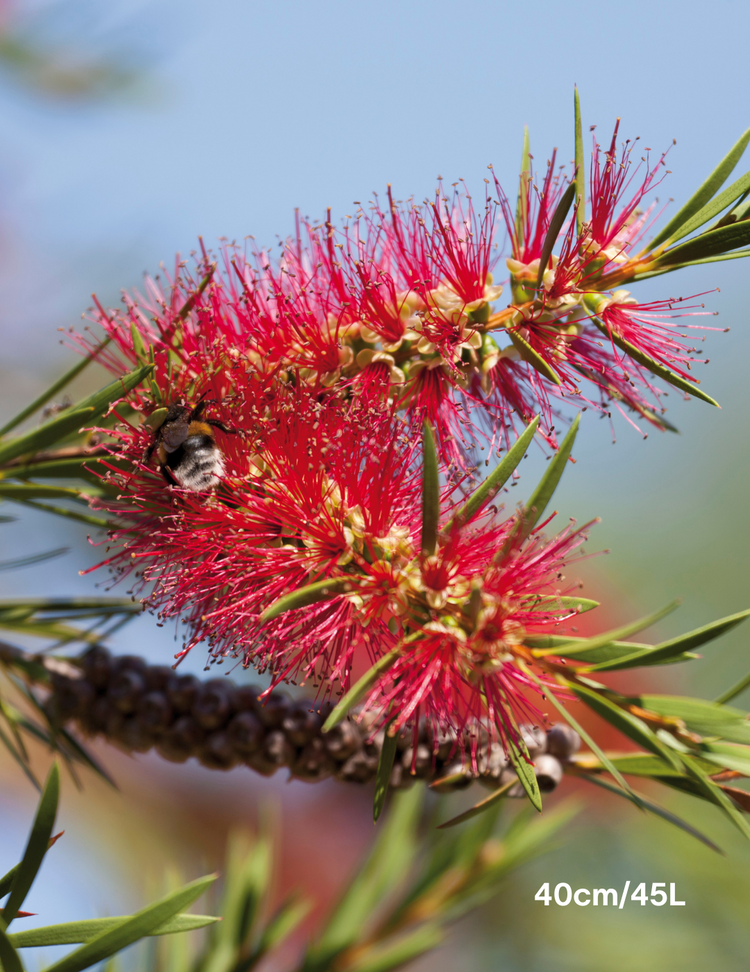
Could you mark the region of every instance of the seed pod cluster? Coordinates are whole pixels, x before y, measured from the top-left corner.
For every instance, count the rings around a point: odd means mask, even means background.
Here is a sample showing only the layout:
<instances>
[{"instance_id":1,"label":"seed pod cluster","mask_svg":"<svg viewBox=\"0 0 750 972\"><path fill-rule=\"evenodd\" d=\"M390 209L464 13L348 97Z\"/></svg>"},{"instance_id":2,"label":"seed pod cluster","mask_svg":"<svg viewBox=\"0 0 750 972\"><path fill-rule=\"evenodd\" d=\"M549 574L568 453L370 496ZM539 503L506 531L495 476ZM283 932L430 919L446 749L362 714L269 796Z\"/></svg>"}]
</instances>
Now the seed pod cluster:
<instances>
[{"instance_id":1,"label":"seed pod cluster","mask_svg":"<svg viewBox=\"0 0 750 972\"><path fill-rule=\"evenodd\" d=\"M309 699L293 699L281 689L273 692L260 704L258 686L234 684L224 677L202 681L192 675L180 675L168 666L149 666L139 656L113 656L105 649L96 645L73 663L50 671L51 690L45 707L53 725L75 722L87 736L100 735L127 752L147 752L153 748L165 759L181 763L192 757L208 768L227 770L241 763L268 777L285 766L294 778L312 782L331 776L347 782L366 783L374 779L384 739L383 730L373 733L369 719L346 719L324 735L321 730L330 707L315 708ZM491 741L481 729L459 740L449 733L434 738L429 725L420 724L416 740L412 730L404 730L397 739L397 751L390 782L394 789L405 788L418 778L431 782L439 792L464 788L476 780L492 790L509 783L516 775L499 743ZM526 725L521 728L543 792L553 790L562 779L564 764L580 747L579 735L562 723L546 731ZM520 783L509 788L510 796L523 796Z\"/></svg>"}]
</instances>

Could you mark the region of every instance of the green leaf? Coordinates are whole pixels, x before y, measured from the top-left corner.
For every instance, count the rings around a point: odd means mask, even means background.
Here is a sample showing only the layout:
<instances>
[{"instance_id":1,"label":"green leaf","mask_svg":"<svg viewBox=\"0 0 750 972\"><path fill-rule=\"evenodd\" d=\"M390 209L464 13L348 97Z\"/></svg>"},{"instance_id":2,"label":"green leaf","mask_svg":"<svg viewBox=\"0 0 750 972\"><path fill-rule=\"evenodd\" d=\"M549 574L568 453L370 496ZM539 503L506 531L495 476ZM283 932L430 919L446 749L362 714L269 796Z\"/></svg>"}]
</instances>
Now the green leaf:
<instances>
[{"instance_id":1,"label":"green leaf","mask_svg":"<svg viewBox=\"0 0 750 972\"><path fill-rule=\"evenodd\" d=\"M580 700L607 722L628 737L649 751L659 756L678 770L680 765L678 755L660 740L642 719L621 708L602 695L583 686L569 683L570 687Z\"/></svg>"},{"instance_id":2,"label":"green leaf","mask_svg":"<svg viewBox=\"0 0 750 972\"><path fill-rule=\"evenodd\" d=\"M750 777L750 747L731 743L703 742L700 747L702 759L726 769L732 770L742 773L745 777Z\"/></svg>"},{"instance_id":3,"label":"green leaf","mask_svg":"<svg viewBox=\"0 0 750 972\"><path fill-rule=\"evenodd\" d=\"M329 972L334 957L362 937L363 929L377 907L401 882L410 868L417 849L417 829L422 803L422 789L416 787L399 793L393 801L386 821L367 861L344 892L319 939L311 948L299 972Z\"/></svg>"},{"instance_id":4,"label":"green leaf","mask_svg":"<svg viewBox=\"0 0 750 972\"><path fill-rule=\"evenodd\" d=\"M118 952L142 938L152 934L160 927L199 897L216 879L216 875L209 875L191 883L143 909L124 921L100 934L82 946L47 968L44 972L79 972L92 966Z\"/></svg>"},{"instance_id":5,"label":"green leaf","mask_svg":"<svg viewBox=\"0 0 750 972\"><path fill-rule=\"evenodd\" d=\"M14 610L18 608L25 609L35 612L54 612L93 610L103 615L126 613L140 613L143 609L141 603L134 603L129 599L121 598L59 597L19 598L0 599L0 613Z\"/></svg>"},{"instance_id":6,"label":"green leaf","mask_svg":"<svg viewBox=\"0 0 750 972\"><path fill-rule=\"evenodd\" d=\"M4 561L0 561L0 571L21 569L25 567L37 564L63 555L69 552L70 547L62 547L40 553L20 558Z\"/></svg>"},{"instance_id":7,"label":"green leaf","mask_svg":"<svg viewBox=\"0 0 750 972\"><path fill-rule=\"evenodd\" d=\"M750 685L750 673L741 679L725 692L714 700L717 703L724 704L730 701L738 695L745 691Z\"/></svg>"},{"instance_id":8,"label":"green leaf","mask_svg":"<svg viewBox=\"0 0 750 972\"><path fill-rule=\"evenodd\" d=\"M494 806L498 801L504 797L509 790L519 782L518 778L513 778L493 792L487 797L464 812L437 826L438 830L451 828L485 812Z\"/></svg>"},{"instance_id":9,"label":"green leaf","mask_svg":"<svg viewBox=\"0 0 750 972\"><path fill-rule=\"evenodd\" d=\"M330 578L315 582L298 589L280 598L262 613L259 619L259 624L265 624L275 619L287 611L294 610L316 603L329 600L354 588L352 576L341 576L343 577Z\"/></svg>"},{"instance_id":10,"label":"green leaf","mask_svg":"<svg viewBox=\"0 0 750 972\"><path fill-rule=\"evenodd\" d=\"M520 736L514 739L509 732L507 739L507 753L516 771L519 781L523 787L532 805L538 812L542 813L542 799L533 765L530 761L530 757L525 743Z\"/></svg>"},{"instance_id":11,"label":"green leaf","mask_svg":"<svg viewBox=\"0 0 750 972\"><path fill-rule=\"evenodd\" d=\"M440 512L440 498L438 462L433 431L429 422L425 421L423 427L422 447L423 457L422 523L421 538L421 551L423 556L433 556L437 546L438 525Z\"/></svg>"},{"instance_id":12,"label":"green leaf","mask_svg":"<svg viewBox=\"0 0 750 972\"><path fill-rule=\"evenodd\" d=\"M717 621L688 633L657 645L649 652L636 652L619 660L601 663L593 667L591 671L614 670L662 663L717 638L745 620L750 616L750 609Z\"/></svg>"},{"instance_id":13,"label":"green leaf","mask_svg":"<svg viewBox=\"0 0 750 972\"><path fill-rule=\"evenodd\" d=\"M530 146L528 126L524 126L524 135L519 190L516 213L516 236L519 241L523 239L528 218L527 205L527 187L531 177L530 158Z\"/></svg>"},{"instance_id":14,"label":"green leaf","mask_svg":"<svg viewBox=\"0 0 750 972\"><path fill-rule=\"evenodd\" d=\"M369 669L342 698L329 715L324 724L321 731L324 733L329 731L345 718L349 710L358 704L370 690L382 674L386 671L395 663L401 652L401 644L384 656Z\"/></svg>"},{"instance_id":15,"label":"green leaf","mask_svg":"<svg viewBox=\"0 0 750 972\"><path fill-rule=\"evenodd\" d=\"M92 526L105 530L110 528L115 521L102 518L87 514L80 513L76 511L29 499L23 499L18 497L14 497L14 501L31 508L37 509Z\"/></svg>"},{"instance_id":16,"label":"green leaf","mask_svg":"<svg viewBox=\"0 0 750 972\"><path fill-rule=\"evenodd\" d=\"M716 401L697 387L697 382L693 383L681 377L659 362L647 355L634 345L622 337L615 331L610 329L593 314L589 316L596 327L619 348L652 373L666 381L670 384L689 394L717 407L720 407Z\"/></svg>"},{"instance_id":17,"label":"green leaf","mask_svg":"<svg viewBox=\"0 0 750 972\"><path fill-rule=\"evenodd\" d=\"M649 249L653 250L668 240L712 198L724 183L735 167L744 152L750 138L750 128L740 138L711 174L693 195L657 235L650 243Z\"/></svg>"},{"instance_id":18,"label":"green leaf","mask_svg":"<svg viewBox=\"0 0 750 972\"><path fill-rule=\"evenodd\" d=\"M95 360L101 350L110 343L111 337L106 337L92 352L73 366L58 379L44 392L27 406L0 429L0 438L20 424L27 418L32 415L49 401L83 371L91 361Z\"/></svg>"},{"instance_id":19,"label":"green leaf","mask_svg":"<svg viewBox=\"0 0 750 972\"><path fill-rule=\"evenodd\" d=\"M577 212L576 210L577 229L580 237L585 219L585 178L584 155L580 104L577 86L574 86L574 115L575 137L575 164L576 168L575 177Z\"/></svg>"},{"instance_id":20,"label":"green leaf","mask_svg":"<svg viewBox=\"0 0 750 972\"><path fill-rule=\"evenodd\" d=\"M401 936L395 941L391 941L369 948L362 958L346 966L347 972L387 972L404 967L426 952L438 947L445 937L441 926L436 922L427 922L408 934Z\"/></svg>"},{"instance_id":21,"label":"green leaf","mask_svg":"<svg viewBox=\"0 0 750 972\"><path fill-rule=\"evenodd\" d=\"M79 457L53 460L47 459L22 465L9 466L3 471L6 478L21 479L85 479L100 482L91 468L102 462L124 470L131 468L132 464L127 460L116 456L102 455L85 455ZM102 472L107 471L102 467Z\"/></svg>"},{"instance_id":22,"label":"green leaf","mask_svg":"<svg viewBox=\"0 0 750 972\"><path fill-rule=\"evenodd\" d=\"M703 225L746 193L750 188L750 172L748 172L699 210L696 214L680 227L678 231L672 235L671 242L679 240L690 234Z\"/></svg>"},{"instance_id":23,"label":"green leaf","mask_svg":"<svg viewBox=\"0 0 750 972\"><path fill-rule=\"evenodd\" d=\"M598 607L600 602L583 597L564 595L532 595L523 599L524 610L532 610L547 611L555 609L575 612L581 614Z\"/></svg>"},{"instance_id":24,"label":"green leaf","mask_svg":"<svg viewBox=\"0 0 750 972\"><path fill-rule=\"evenodd\" d=\"M388 730L391 726L393 720L389 720L386 729L384 740L379 757L375 783L373 813L374 823L378 820L384 807L389 785L390 778L394 763L397 750L397 734L389 735Z\"/></svg>"},{"instance_id":25,"label":"green leaf","mask_svg":"<svg viewBox=\"0 0 750 972\"><path fill-rule=\"evenodd\" d=\"M635 281L640 281L673 272L680 269L691 266L713 263L742 258L750 256L750 249L740 250L725 254L720 254L702 259L698 259L667 266L659 269L642 273L637 273L628 279Z\"/></svg>"},{"instance_id":26,"label":"green leaf","mask_svg":"<svg viewBox=\"0 0 750 972\"><path fill-rule=\"evenodd\" d=\"M76 944L88 942L102 933L116 927L129 920L131 916L115 916L62 923L15 933L9 936L11 942L17 948L49 946L68 944ZM157 936L195 930L220 921L217 917L200 915L178 914L150 932L150 936Z\"/></svg>"},{"instance_id":27,"label":"green leaf","mask_svg":"<svg viewBox=\"0 0 750 972\"><path fill-rule=\"evenodd\" d=\"M525 506L517 527L525 538L529 535L547 507L559 483L571 453L580 422L580 412L574 420L558 451L552 458L548 464L544 474ZM496 556L496 562L501 560L505 553L505 547Z\"/></svg>"},{"instance_id":28,"label":"green leaf","mask_svg":"<svg viewBox=\"0 0 750 972\"><path fill-rule=\"evenodd\" d=\"M24 972L24 967L19 956L4 929L0 925L0 968L5 972Z\"/></svg>"},{"instance_id":29,"label":"green leaf","mask_svg":"<svg viewBox=\"0 0 750 972\"><path fill-rule=\"evenodd\" d=\"M667 762L659 756L649 753L610 753L606 754L609 762L621 773L635 776L661 779L666 777L683 776L682 767L678 768ZM584 772L598 772L605 769L610 772L609 767L604 764L599 756L594 760L593 755L588 753L579 753L571 758L571 764Z\"/></svg>"},{"instance_id":30,"label":"green leaf","mask_svg":"<svg viewBox=\"0 0 750 972\"><path fill-rule=\"evenodd\" d=\"M6 927L12 922L25 899L28 892L31 887L48 848L54 825L59 797L59 772L57 763L53 763L49 773L41 796L36 815L23 857L19 864L18 870L15 876L9 898L2 913L2 919Z\"/></svg>"},{"instance_id":31,"label":"green leaf","mask_svg":"<svg viewBox=\"0 0 750 972\"><path fill-rule=\"evenodd\" d=\"M716 736L731 742L750 744L750 725L744 712L715 702L686 697L646 694L628 700L648 711L661 716L682 719L691 730L707 736Z\"/></svg>"},{"instance_id":32,"label":"green leaf","mask_svg":"<svg viewBox=\"0 0 750 972\"><path fill-rule=\"evenodd\" d=\"M0 466L22 455L34 454L74 432L78 431L81 426L98 418L112 403L121 398L138 385L152 371L152 365L138 368L113 382L102 390L84 399L71 408L33 430L0 444Z\"/></svg>"},{"instance_id":33,"label":"green leaf","mask_svg":"<svg viewBox=\"0 0 750 972\"><path fill-rule=\"evenodd\" d=\"M542 287L544 275L558 237L578 190L577 180L570 184L563 194L553 214L541 249L540 262L536 285L537 290Z\"/></svg>"},{"instance_id":34,"label":"green leaf","mask_svg":"<svg viewBox=\"0 0 750 972\"><path fill-rule=\"evenodd\" d=\"M659 268L708 258L715 255L720 255L750 243L750 221L744 220L735 223L710 230L665 251L653 261L654 267Z\"/></svg>"},{"instance_id":35,"label":"green leaf","mask_svg":"<svg viewBox=\"0 0 750 972\"><path fill-rule=\"evenodd\" d=\"M34 500L42 498L66 499L87 505L87 500L83 498L79 490L72 488L31 483L14 483L0 482L0 499L13 500Z\"/></svg>"},{"instance_id":36,"label":"green leaf","mask_svg":"<svg viewBox=\"0 0 750 972\"><path fill-rule=\"evenodd\" d=\"M553 688L543 682L527 665L521 665L524 671L538 686L544 695L552 704L598 758L602 764L630 797L632 799L636 799L629 785L613 762L591 737L562 703L556 698Z\"/></svg>"},{"instance_id":37,"label":"green leaf","mask_svg":"<svg viewBox=\"0 0 750 972\"><path fill-rule=\"evenodd\" d=\"M579 659L585 653L620 640L641 630L648 628L676 609L681 603L681 599L675 599L670 604L649 616L584 641L578 640L571 640L568 647L564 644L544 649L539 649L534 652L536 656L556 655L562 657Z\"/></svg>"},{"instance_id":38,"label":"green leaf","mask_svg":"<svg viewBox=\"0 0 750 972\"><path fill-rule=\"evenodd\" d=\"M713 782L707 774L698 766L694 760L682 759L688 774L694 780L702 794L711 802L719 806L744 836L750 839L750 825L741 812L723 790Z\"/></svg>"},{"instance_id":39,"label":"green leaf","mask_svg":"<svg viewBox=\"0 0 750 972\"><path fill-rule=\"evenodd\" d=\"M550 365L522 336L517 330L512 329L508 329L507 333L517 351L524 360L546 379L557 385L561 385L561 379Z\"/></svg>"},{"instance_id":40,"label":"green leaf","mask_svg":"<svg viewBox=\"0 0 750 972\"><path fill-rule=\"evenodd\" d=\"M258 945L252 956L253 962L249 967L250 968L266 953L285 941L294 931L311 910L312 902L293 893L277 910L264 929Z\"/></svg>"},{"instance_id":41,"label":"green leaf","mask_svg":"<svg viewBox=\"0 0 750 972\"><path fill-rule=\"evenodd\" d=\"M476 515L478 511L491 501L508 480L523 458L538 426L539 416L536 416L493 471L471 495L446 525L443 532L448 533L451 529L462 526Z\"/></svg>"},{"instance_id":42,"label":"green leaf","mask_svg":"<svg viewBox=\"0 0 750 972\"><path fill-rule=\"evenodd\" d=\"M13 882L20 866L18 863L0 878L0 899L10 892Z\"/></svg>"},{"instance_id":43,"label":"green leaf","mask_svg":"<svg viewBox=\"0 0 750 972\"><path fill-rule=\"evenodd\" d=\"M723 851L705 835L682 819L639 793L637 793L638 801L643 808L677 827L698 840L716 852L723 855ZM620 796L628 796L623 791L606 781L591 775L584 773L580 777L591 783L607 790Z\"/></svg>"}]
</instances>

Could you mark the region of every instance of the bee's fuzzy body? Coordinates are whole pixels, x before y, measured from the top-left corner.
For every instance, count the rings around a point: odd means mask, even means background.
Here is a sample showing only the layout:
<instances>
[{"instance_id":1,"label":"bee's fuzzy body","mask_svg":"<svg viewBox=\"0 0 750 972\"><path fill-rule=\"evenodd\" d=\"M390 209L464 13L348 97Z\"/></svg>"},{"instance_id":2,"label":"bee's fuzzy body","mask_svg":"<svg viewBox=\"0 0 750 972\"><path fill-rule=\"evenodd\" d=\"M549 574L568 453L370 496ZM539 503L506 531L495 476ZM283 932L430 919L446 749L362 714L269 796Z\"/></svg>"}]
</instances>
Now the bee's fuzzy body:
<instances>
[{"instance_id":1,"label":"bee's fuzzy body","mask_svg":"<svg viewBox=\"0 0 750 972\"><path fill-rule=\"evenodd\" d=\"M228 432L232 431L218 422L201 419L204 405L202 401L194 410L181 404L170 407L162 424L155 432L155 439L143 459L148 462L155 450L161 472L167 481L192 492L205 492L215 488L220 482L225 473L223 456L215 440L214 426Z\"/></svg>"}]
</instances>

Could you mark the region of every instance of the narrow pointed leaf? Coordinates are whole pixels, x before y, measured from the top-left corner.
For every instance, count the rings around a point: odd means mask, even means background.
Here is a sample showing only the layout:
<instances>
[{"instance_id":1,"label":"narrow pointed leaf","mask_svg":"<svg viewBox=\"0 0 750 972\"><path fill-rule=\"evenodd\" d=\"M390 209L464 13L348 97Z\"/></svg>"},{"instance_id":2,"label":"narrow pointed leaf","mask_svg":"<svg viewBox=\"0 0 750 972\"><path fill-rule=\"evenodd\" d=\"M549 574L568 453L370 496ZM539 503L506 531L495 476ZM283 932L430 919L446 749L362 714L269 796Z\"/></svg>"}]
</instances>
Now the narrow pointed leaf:
<instances>
[{"instance_id":1,"label":"narrow pointed leaf","mask_svg":"<svg viewBox=\"0 0 750 972\"><path fill-rule=\"evenodd\" d=\"M647 355L634 345L609 328L595 316L591 315L590 319L600 331L618 347L652 373L666 381L670 384L689 394L717 407L720 407L716 401L697 387L696 383L691 382L675 373L659 362Z\"/></svg>"},{"instance_id":2,"label":"narrow pointed leaf","mask_svg":"<svg viewBox=\"0 0 750 972\"><path fill-rule=\"evenodd\" d=\"M750 778L750 746L745 746L732 743L712 742L705 742L701 744L701 758L724 769L734 770Z\"/></svg>"},{"instance_id":3,"label":"narrow pointed leaf","mask_svg":"<svg viewBox=\"0 0 750 972\"><path fill-rule=\"evenodd\" d=\"M618 660L599 664L593 667L591 671L612 670L658 664L702 645L722 635L747 619L750 615L749 609L660 644L647 653L637 652Z\"/></svg>"},{"instance_id":4,"label":"narrow pointed leaf","mask_svg":"<svg viewBox=\"0 0 750 972\"><path fill-rule=\"evenodd\" d=\"M554 688L545 683L534 674L525 664L522 669L536 682L542 692L567 722L579 735L622 788L631 799L636 799L629 785L612 761L578 722L568 710L556 697L554 693Z\"/></svg>"},{"instance_id":5,"label":"narrow pointed leaf","mask_svg":"<svg viewBox=\"0 0 750 972\"><path fill-rule=\"evenodd\" d=\"M86 505L87 501L79 490L72 488L32 483L16 483L0 482L0 499L14 500L59 499L67 499Z\"/></svg>"},{"instance_id":6,"label":"narrow pointed leaf","mask_svg":"<svg viewBox=\"0 0 750 972\"><path fill-rule=\"evenodd\" d=\"M725 692L715 699L715 702L719 704L724 704L730 701L743 692L750 686L750 673L749 673L741 679Z\"/></svg>"},{"instance_id":7,"label":"narrow pointed leaf","mask_svg":"<svg viewBox=\"0 0 750 972\"><path fill-rule=\"evenodd\" d=\"M216 875L210 875L199 879L174 892L140 911L114 927L103 932L82 946L47 968L44 972L80 972L111 956L144 937L148 936L198 898L216 879Z\"/></svg>"},{"instance_id":8,"label":"narrow pointed leaf","mask_svg":"<svg viewBox=\"0 0 750 972\"><path fill-rule=\"evenodd\" d=\"M580 412L574 420L558 451L548 463L544 474L525 506L522 516L520 528L525 536L529 535L547 507L558 485L570 456L577 433L580 421Z\"/></svg>"},{"instance_id":9,"label":"narrow pointed leaf","mask_svg":"<svg viewBox=\"0 0 750 972\"><path fill-rule=\"evenodd\" d=\"M522 738L518 737L518 743L509 735L507 741L507 753L516 771L518 779L525 791L532 805L538 812L542 813L542 799L533 765L530 761L528 750Z\"/></svg>"},{"instance_id":10,"label":"narrow pointed leaf","mask_svg":"<svg viewBox=\"0 0 750 972\"><path fill-rule=\"evenodd\" d=\"M691 218L684 223L672 236L670 241L674 242L683 238L696 230L721 212L750 189L750 172L748 172L704 206Z\"/></svg>"},{"instance_id":11,"label":"narrow pointed leaf","mask_svg":"<svg viewBox=\"0 0 750 972\"><path fill-rule=\"evenodd\" d=\"M35 453L75 432L84 425L93 421L105 412L108 407L142 382L152 372L152 365L147 365L136 369L113 382L100 391L76 403L73 407L38 427L22 435L0 444L0 466L20 456Z\"/></svg>"},{"instance_id":12,"label":"narrow pointed leaf","mask_svg":"<svg viewBox=\"0 0 750 972\"><path fill-rule=\"evenodd\" d=\"M429 422L425 421L423 428L422 446L423 456L422 528L421 533L421 550L423 556L433 556L437 546L438 525L440 512L440 498L438 462L433 431Z\"/></svg>"},{"instance_id":13,"label":"narrow pointed leaf","mask_svg":"<svg viewBox=\"0 0 750 972\"><path fill-rule=\"evenodd\" d=\"M386 972L403 968L425 953L438 947L444 939L445 934L438 921L431 921L420 925L417 929L398 937L395 941L390 940L372 947L358 960L353 965L347 965L347 972Z\"/></svg>"},{"instance_id":14,"label":"narrow pointed leaf","mask_svg":"<svg viewBox=\"0 0 750 972\"><path fill-rule=\"evenodd\" d=\"M563 194L550 221L549 227L542 246L539 269L536 285L537 289L541 288L546 270L556 242L578 190L578 184L576 180L570 184Z\"/></svg>"},{"instance_id":15,"label":"narrow pointed leaf","mask_svg":"<svg viewBox=\"0 0 750 972\"><path fill-rule=\"evenodd\" d=\"M750 723L745 712L719 703L694 698L662 695L643 694L628 700L644 709L664 717L681 719L692 730L706 736L717 736L729 742L750 744Z\"/></svg>"},{"instance_id":16,"label":"narrow pointed leaf","mask_svg":"<svg viewBox=\"0 0 750 972\"><path fill-rule=\"evenodd\" d=\"M397 734L389 735L386 726L386 733L379 757L375 783L373 813L374 823L378 820L385 804L390 778L394 763L397 749Z\"/></svg>"},{"instance_id":17,"label":"narrow pointed leaf","mask_svg":"<svg viewBox=\"0 0 750 972\"><path fill-rule=\"evenodd\" d=\"M89 479L99 482L94 471L99 463L105 461L108 467L115 466L121 469L133 468L128 460L112 456L92 455L84 456L57 460L47 460L21 465L8 467L3 471L5 478L22 479L82 479ZM102 467L100 472L105 473L106 469Z\"/></svg>"},{"instance_id":18,"label":"narrow pointed leaf","mask_svg":"<svg viewBox=\"0 0 750 972\"><path fill-rule=\"evenodd\" d=\"M575 163L576 169L575 178L577 210L576 214L577 228L580 236L585 219L585 176L581 113L579 97L577 86L574 87L574 117L575 139Z\"/></svg>"},{"instance_id":19,"label":"narrow pointed leaf","mask_svg":"<svg viewBox=\"0 0 750 972\"><path fill-rule=\"evenodd\" d=\"M449 532L452 528L461 526L470 520L479 511L491 501L508 480L523 458L537 428L540 419L536 416L493 471L472 494L461 507L452 519L445 525L444 532Z\"/></svg>"},{"instance_id":20,"label":"narrow pointed leaf","mask_svg":"<svg viewBox=\"0 0 750 972\"><path fill-rule=\"evenodd\" d=\"M724 226L703 233L667 250L653 261L656 268L700 260L723 254L743 246L750 244L750 223L747 219Z\"/></svg>"},{"instance_id":21,"label":"narrow pointed leaf","mask_svg":"<svg viewBox=\"0 0 750 972\"><path fill-rule=\"evenodd\" d=\"M679 769L679 759L676 753L660 740L644 721L626 710L622 709L600 694L582 686L570 683L570 687L580 700L611 725L628 737L649 751L660 757L675 767Z\"/></svg>"},{"instance_id":22,"label":"narrow pointed leaf","mask_svg":"<svg viewBox=\"0 0 750 972\"><path fill-rule=\"evenodd\" d=\"M346 717L348 711L359 703L375 684L381 675L385 672L395 663L401 652L401 646L398 646L384 656L367 671L343 697L335 707L326 720L322 728L323 733L329 731Z\"/></svg>"},{"instance_id":23,"label":"narrow pointed leaf","mask_svg":"<svg viewBox=\"0 0 750 972\"><path fill-rule=\"evenodd\" d=\"M689 759L684 759L683 761L688 774L697 785L699 789L706 799L720 807L737 828L746 838L750 839L750 824L725 792L711 780L709 776L700 769L695 762Z\"/></svg>"},{"instance_id":24,"label":"narrow pointed leaf","mask_svg":"<svg viewBox=\"0 0 750 972\"><path fill-rule=\"evenodd\" d=\"M86 943L104 932L112 929L129 920L131 916L115 916L62 923L15 933L8 936L16 948L22 948ZM152 937L195 930L217 922L219 918L211 916L184 914L177 914L149 933Z\"/></svg>"},{"instance_id":25,"label":"narrow pointed leaf","mask_svg":"<svg viewBox=\"0 0 750 972\"><path fill-rule=\"evenodd\" d=\"M507 334L516 349L524 361L534 368L543 377L557 385L561 385L561 379L549 364L522 336L518 331L512 329L508 329Z\"/></svg>"},{"instance_id":26,"label":"narrow pointed leaf","mask_svg":"<svg viewBox=\"0 0 750 972\"><path fill-rule=\"evenodd\" d=\"M11 923L23 903L28 892L31 887L50 844L56 815L59 795L59 767L54 762L47 778L24 854L15 876L9 898L1 915L6 927Z\"/></svg>"},{"instance_id":27,"label":"narrow pointed leaf","mask_svg":"<svg viewBox=\"0 0 750 972\"><path fill-rule=\"evenodd\" d=\"M516 212L516 236L519 241L523 239L528 218L527 205L528 195L526 190L530 177L530 143L528 126L524 126L524 135L518 197Z\"/></svg>"},{"instance_id":28,"label":"narrow pointed leaf","mask_svg":"<svg viewBox=\"0 0 750 972\"><path fill-rule=\"evenodd\" d=\"M5 972L24 972L24 967L18 954L9 939L9 937L4 929L0 926L0 968Z\"/></svg>"},{"instance_id":29,"label":"narrow pointed leaf","mask_svg":"<svg viewBox=\"0 0 750 972\"><path fill-rule=\"evenodd\" d=\"M587 651L604 646L612 642L619 641L641 630L648 628L676 609L681 603L681 599L677 599L660 610L649 616L584 641L576 640L571 640L570 647L566 648L564 644L546 649L535 650L534 654L539 657L552 654L564 657L577 657Z\"/></svg>"},{"instance_id":30,"label":"narrow pointed leaf","mask_svg":"<svg viewBox=\"0 0 750 972\"><path fill-rule=\"evenodd\" d=\"M501 799L506 795L509 790L519 782L518 779L512 779L496 790L487 797L464 812L439 825L437 828L439 830L451 828L485 812L491 808Z\"/></svg>"},{"instance_id":31,"label":"narrow pointed leaf","mask_svg":"<svg viewBox=\"0 0 750 972\"><path fill-rule=\"evenodd\" d=\"M732 172L744 152L750 138L750 128L740 138L711 174L693 195L655 237L648 248L652 250L664 243L703 207L718 191Z\"/></svg>"},{"instance_id":32,"label":"narrow pointed leaf","mask_svg":"<svg viewBox=\"0 0 750 972\"><path fill-rule=\"evenodd\" d=\"M260 624L268 623L288 611L293 610L323 601L329 600L352 589L353 585L352 578L347 576L318 581L292 592L279 599L263 612L259 619Z\"/></svg>"},{"instance_id":33,"label":"narrow pointed leaf","mask_svg":"<svg viewBox=\"0 0 750 972\"><path fill-rule=\"evenodd\" d=\"M37 554L11 560L0 561L0 571L13 570L20 569L46 561L63 555L69 552L70 547L62 547L47 551Z\"/></svg>"},{"instance_id":34,"label":"narrow pointed leaf","mask_svg":"<svg viewBox=\"0 0 750 972\"><path fill-rule=\"evenodd\" d=\"M110 343L111 338L107 337L88 355L79 361L66 372L33 401L0 429L0 437L4 436L41 408L80 374L88 365L91 361L95 360L101 350Z\"/></svg>"},{"instance_id":35,"label":"narrow pointed leaf","mask_svg":"<svg viewBox=\"0 0 750 972\"><path fill-rule=\"evenodd\" d=\"M708 257L704 259L697 259L666 266L655 270L642 273L636 273L631 279L635 281L645 280L691 266L713 263L743 258L750 256L750 249L746 249Z\"/></svg>"},{"instance_id":36,"label":"narrow pointed leaf","mask_svg":"<svg viewBox=\"0 0 750 972\"><path fill-rule=\"evenodd\" d=\"M31 499L23 499L16 496L12 500L30 508L37 509L100 529L109 529L115 521L106 519L88 514L80 513L75 510L71 510L61 507Z\"/></svg>"},{"instance_id":37,"label":"narrow pointed leaf","mask_svg":"<svg viewBox=\"0 0 750 972\"><path fill-rule=\"evenodd\" d=\"M639 793L638 798L640 804L643 808L677 827L701 842L717 853L724 855L722 850L704 834L682 819ZM627 796L619 788L595 776L584 773L580 777L591 783L607 790L620 796Z\"/></svg>"},{"instance_id":38,"label":"narrow pointed leaf","mask_svg":"<svg viewBox=\"0 0 750 972\"><path fill-rule=\"evenodd\" d=\"M569 595L533 595L524 600L524 610L552 611L556 609L575 612L581 614L600 606L600 602L591 599Z\"/></svg>"},{"instance_id":39,"label":"narrow pointed leaf","mask_svg":"<svg viewBox=\"0 0 750 972\"><path fill-rule=\"evenodd\" d=\"M254 962L258 961L264 954L283 942L291 935L300 923L309 913L312 907L312 902L293 893L282 905L264 928L259 944L253 955Z\"/></svg>"}]
</instances>

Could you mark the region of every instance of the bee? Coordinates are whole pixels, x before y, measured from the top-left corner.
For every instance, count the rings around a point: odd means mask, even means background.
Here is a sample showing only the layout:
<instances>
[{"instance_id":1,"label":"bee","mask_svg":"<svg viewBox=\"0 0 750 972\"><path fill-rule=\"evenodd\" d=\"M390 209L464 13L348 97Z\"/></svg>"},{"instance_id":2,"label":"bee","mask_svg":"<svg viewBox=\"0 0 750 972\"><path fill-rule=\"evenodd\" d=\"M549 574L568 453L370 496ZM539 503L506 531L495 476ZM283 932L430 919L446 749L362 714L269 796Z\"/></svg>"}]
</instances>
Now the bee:
<instances>
[{"instance_id":1,"label":"bee","mask_svg":"<svg viewBox=\"0 0 750 972\"><path fill-rule=\"evenodd\" d=\"M183 404L175 404L166 409L159 409L150 416L147 422L154 431L154 438L144 453L143 461L147 466L156 452L160 471L167 483L194 492L204 492L216 487L225 473L224 458L215 440L214 428L229 434L237 432L218 421L205 417L204 412L209 402L202 398L194 408Z\"/></svg>"}]
</instances>

